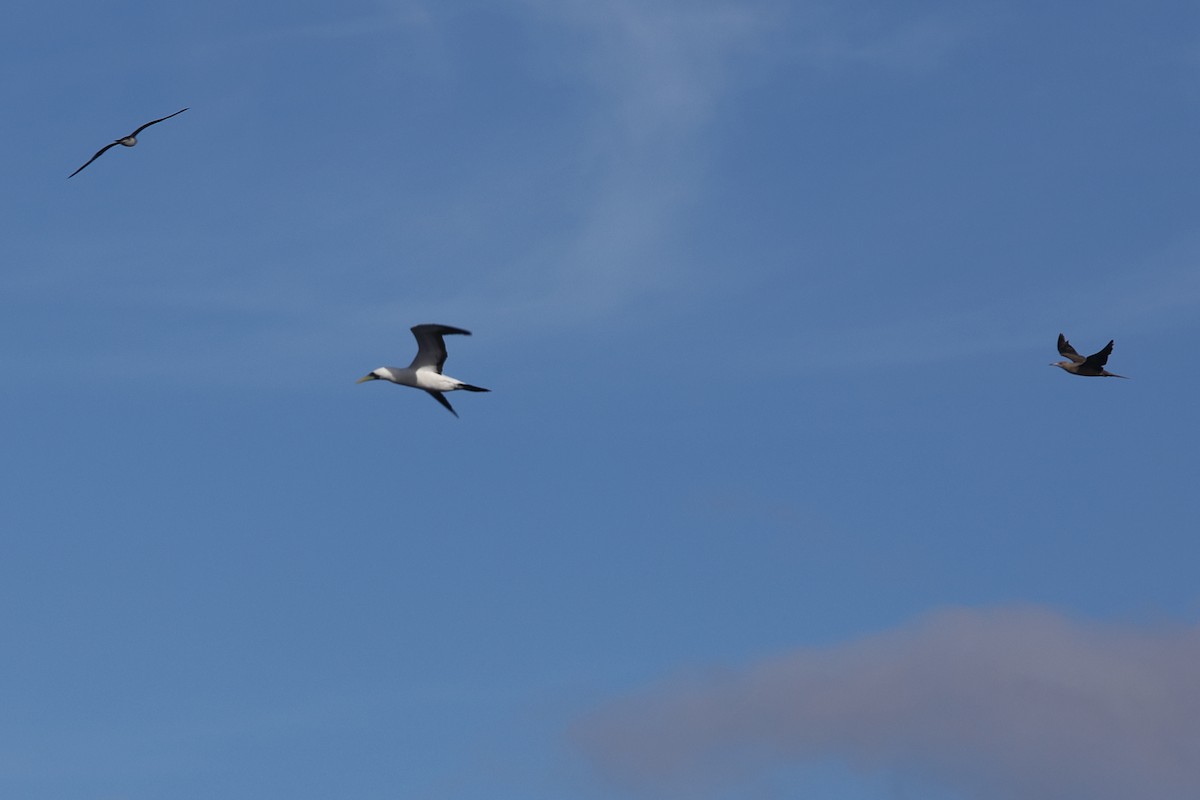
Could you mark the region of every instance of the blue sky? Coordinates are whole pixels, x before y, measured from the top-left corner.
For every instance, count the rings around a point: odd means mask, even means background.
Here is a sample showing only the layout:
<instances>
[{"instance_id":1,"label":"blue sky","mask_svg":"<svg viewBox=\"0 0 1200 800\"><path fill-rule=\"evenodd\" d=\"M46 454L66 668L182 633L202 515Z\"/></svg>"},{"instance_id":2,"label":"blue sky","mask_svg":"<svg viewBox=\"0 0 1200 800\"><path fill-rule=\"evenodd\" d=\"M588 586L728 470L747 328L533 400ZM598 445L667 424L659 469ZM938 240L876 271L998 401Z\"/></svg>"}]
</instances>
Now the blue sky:
<instances>
[{"instance_id":1,"label":"blue sky","mask_svg":"<svg viewBox=\"0 0 1200 800\"><path fill-rule=\"evenodd\" d=\"M37 800L404 798L455 800L823 797L850 800L1056 800L1194 796L1200 791L1196 489L1198 376L1180 368L1199 336L1200 12L1192 2L990 3L568 1L153 4L132 0L95 9L54 1L18 6L0 33L7 126L0 283L2 454L0 794ZM453 396L460 420L410 389L353 382L377 366L409 363L412 325L428 321L474 331L451 341L447 373L494 391ZM1133 380L1082 380L1048 368L1060 330L1085 354L1117 340L1109 367ZM100 145L187 105L189 109L67 179Z\"/></svg>"}]
</instances>

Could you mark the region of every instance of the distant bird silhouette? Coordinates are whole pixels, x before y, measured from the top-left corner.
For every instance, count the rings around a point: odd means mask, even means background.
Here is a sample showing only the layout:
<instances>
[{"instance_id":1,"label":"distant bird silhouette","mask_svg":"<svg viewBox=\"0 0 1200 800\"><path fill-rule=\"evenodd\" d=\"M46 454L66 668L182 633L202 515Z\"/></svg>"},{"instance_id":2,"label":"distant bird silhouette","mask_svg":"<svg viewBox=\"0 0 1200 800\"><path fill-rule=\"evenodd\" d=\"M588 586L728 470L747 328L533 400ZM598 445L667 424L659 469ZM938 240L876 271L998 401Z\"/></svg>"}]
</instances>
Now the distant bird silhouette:
<instances>
[{"instance_id":1,"label":"distant bird silhouette","mask_svg":"<svg viewBox=\"0 0 1200 800\"><path fill-rule=\"evenodd\" d=\"M474 392L489 392L489 389L473 386L441 373L447 357L443 336L452 334L471 335L469 331L444 325L432 324L422 324L410 328L418 343L418 353L408 368L380 367L357 381L359 383L373 380L384 379L400 385L423 389L448 410L457 417L457 413L442 393L447 391L462 390Z\"/></svg>"},{"instance_id":2,"label":"distant bird silhouette","mask_svg":"<svg viewBox=\"0 0 1200 800\"><path fill-rule=\"evenodd\" d=\"M1074 375L1100 377L1110 377L1127 378L1110 372L1104 368L1113 349L1113 343L1112 339L1102 350L1085 358L1076 351L1061 332L1058 337L1057 348L1060 354L1069 360L1051 363L1050 366L1056 366Z\"/></svg>"},{"instance_id":3,"label":"distant bird silhouette","mask_svg":"<svg viewBox=\"0 0 1200 800\"><path fill-rule=\"evenodd\" d=\"M187 107L168 116L154 120L143 125L138 128L132 133L119 139L115 140L98 151L83 165L70 175L68 178L73 177L84 169L108 150L113 147L119 144L127 147L134 147L137 143L136 136L147 128L186 111Z\"/></svg>"}]
</instances>

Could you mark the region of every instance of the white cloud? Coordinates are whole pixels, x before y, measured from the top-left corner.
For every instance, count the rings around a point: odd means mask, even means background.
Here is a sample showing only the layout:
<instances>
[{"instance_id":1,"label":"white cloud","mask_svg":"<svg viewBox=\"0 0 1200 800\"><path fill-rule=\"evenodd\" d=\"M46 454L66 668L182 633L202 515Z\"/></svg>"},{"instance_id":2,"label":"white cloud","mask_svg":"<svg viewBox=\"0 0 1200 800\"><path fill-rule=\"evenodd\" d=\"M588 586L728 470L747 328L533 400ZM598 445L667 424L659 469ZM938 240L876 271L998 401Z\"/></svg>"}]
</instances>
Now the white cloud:
<instances>
[{"instance_id":1,"label":"white cloud","mask_svg":"<svg viewBox=\"0 0 1200 800\"><path fill-rule=\"evenodd\" d=\"M717 784L734 787L769 767L834 758L861 770L923 775L930 782L980 800L1121 800L1132 797L1179 798L1200 796L1200 628L1160 629L1078 623L1051 611L1031 608L1018 610L951 610L933 614L909 626L835 647L802 650L741 669L673 681L615 704L581 723L575 734L583 750L608 777L650 791Z\"/></svg>"}]
</instances>

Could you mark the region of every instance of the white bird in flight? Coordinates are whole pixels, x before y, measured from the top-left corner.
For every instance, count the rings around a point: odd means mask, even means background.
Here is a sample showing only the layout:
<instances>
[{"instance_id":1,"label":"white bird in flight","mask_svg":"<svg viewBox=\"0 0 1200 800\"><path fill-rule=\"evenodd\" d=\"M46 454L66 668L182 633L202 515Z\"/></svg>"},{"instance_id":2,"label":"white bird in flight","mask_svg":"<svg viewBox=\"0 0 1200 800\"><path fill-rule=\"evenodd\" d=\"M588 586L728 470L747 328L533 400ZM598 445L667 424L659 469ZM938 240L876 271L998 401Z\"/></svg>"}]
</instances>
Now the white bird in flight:
<instances>
[{"instance_id":1,"label":"white bird in flight","mask_svg":"<svg viewBox=\"0 0 1200 800\"><path fill-rule=\"evenodd\" d=\"M149 127L186 111L187 107L168 116L154 120L143 125L138 128L132 133L116 140L97 151L85 164L80 167L67 178L73 177L84 169L109 149L119 144L128 147L134 147L137 143L136 136L144 130Z\"/></svg>"},{"instance_id":2,"label":"white bird in flight","mask_svg":"<svg viewBox=\"0 0 1200 800\"><path fill-rule=\"evenodd\" d=\"M383 367L376 369L356 382L358 383L381 379L424 390L454 415L459 416L442 393L451 391L462 390L474 392L489 392L490 390L465 383L441 373L448 354L442 336L452 334L471 335L469 331L445 325L431 324L421 324L410 328L418 343L418 353L408 368L392 367Z\"/></svg>"}]
</instances>

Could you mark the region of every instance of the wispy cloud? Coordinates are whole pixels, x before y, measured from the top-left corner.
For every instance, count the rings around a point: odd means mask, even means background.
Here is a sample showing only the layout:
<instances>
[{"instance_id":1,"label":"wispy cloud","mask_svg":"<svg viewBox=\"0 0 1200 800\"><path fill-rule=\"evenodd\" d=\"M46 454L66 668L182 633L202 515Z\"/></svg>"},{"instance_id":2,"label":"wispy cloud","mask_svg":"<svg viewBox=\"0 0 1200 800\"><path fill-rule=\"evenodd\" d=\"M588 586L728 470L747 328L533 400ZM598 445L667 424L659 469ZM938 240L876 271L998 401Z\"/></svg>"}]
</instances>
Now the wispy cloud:
<instances>
[{"instance_id":1,"label":"wispy cloud","mask_svg":"<svg viewBox=\"0 0 1200 800\"><path fill-rule=\"evenodd\" d=\"M215 363L240 362L248 374L254 364L284 360L299 342L333 342L351 325L338 315L374 320L376 336L396 336L396 319L449 321L498 334L532 335L610 317L667 296L683 299L701 283L690 279L694 244L682 240L694 205L709 203L708 166L718 156L721 104L769 71L795 69L794 46L813 55L802 67L827 60L887 62L903 41L936 35L906 33L909 23L877 23L868 31L848 32L846 19L830 11L808 18L774 2L600 0L596 2L516 0L504 6L530 34L531 62L545 68L551 84L568 86L570 101L524 118L518 103L508 123L534 140L541 129L555 130L549 158L532 144L504 164L475 163L478 172L430 190L396 213L425 209L424 216L406 217L411 239L394 239L392 191L349 196L349 182L300 188L265 211L257 201L252 211L261 229L255 249L199 238L184 251L175 241L131 251L125 238L55 246L55 270L31 269L4 278L4 284L32 292L58 289L69 269L89 299L108 293L125 305L177 308L184 317L227 314L226 327L238 330L236 353L223 352L220 336L205 343ZM296 39L350 48L357 38L406 31L431 54L423 63L449 96L472 71L453 66L474 58L460 15L444 13L434 4L405 0L379 0L360 13L327 19L304 19L211 46L217 49L273 42L284 51ZM363 282L330 282L328 267L304 254L280 259L269 241L290 236L304 219L354 244L355 269L386 272L398 251L410 262L448 249L444 242L521 241L511 248L454 250L455 279L393 288L364 297ZM158 264L144 263L140 253L171 247L176 254L170 283L159 283ZM109 277L111 263L144 264L149 278L114 283ZM362 217L379 221L368 233L373 251L347 238L346 228ZM238 262L235 275L213 279L211 262ZM328 198L336 191L345 200L331 211ZM247 89L241 99L249 106L258 89ZM209 228L229 223L215 214ZM500 214L496 203L520 212ZM523 63L513 79L528 77ZM460 158L456 151L430 157ZM457 269L459 261L482 265Z\"/></svg>"},{"instance_id":2,"label":"wispy cloud","mask_svg":"<svg viewBox=\"0 0 1200 800\"><path fill-rule=\"evenodd\" d=\"M1131 797L1200 797L1200 629L1081 624L1047 609L947 610L907 626L843 645L800 651L741 669L672 681L611 706L581 723L574 733L579 744L600 770L619 782L652 791L720 783L727 789L772 766L836 758L858 769L919 775L934 784L987 800L1120 800Z\"/></svg>"},{"instance_id":3,"label":"wispy cloud","mask_svg":"<svg viewBox=\"0 0 1200 800\"><path fill-rule=\"evenodd\" d=\"M581 48L564 48L555 56L565 73L595 100L585 131L576 145L576 159L590 166L578 197L578 222L532 255L530 266L534 272L549 271L543 302L547 308L571 308L572 316L606 311L680 277L677 254L672 251L679 218L688 207L688 197L700 190L706 166L700 143L721 96L738 80L734 55L753 44L762 27L756 12L728 2L689 4L618 1L531 4Z\"/></svg>"},{"instance_id":4,"label":"wispy cloud","mask_svg":"<svg viewBox=\"0 0 1200 800\"><path fill-rule=\"evenodd\" d=\"M294 23L246 34L229 40L224 44L253 45L300 40L333 40L371 36L387 35L397 30L417 26L427 28L431 21L430 15L422 3L403 1L404 2L375 3L376 11L356 16L334 16L325 21Z\"/></svg>"},{"instance_id":5,"label":"wispy cloud","mask_svg":"<svg viewBox=\"0 0 1200 800\"><path fill-rule=\"evenodd\" d=\"M1085 264L1053 273L1053 285L1027 279L1010 292L977 300L968 294L924 297L902 306L884 307L863 319L831 320L810 314L798 326L793 338L781 338L760 349L761 365L786 370L860 370L865 367L904 368L915 365L944 364L987 357L1027 363L1032 349L1055 360L1054 339L1059 331L1094 331L1097 338L1111 337L1127 343L1134 333L1147 338L1192 329L1200 299L1200 279L1194 265L1200 260L1200 240L1190 235L1166 243L1131 261L1116 261L1103 265Z\"/></svg>"},{"instance_id":6,"label":"wispy cloud","mask_svg":"<svg viewBox=\"0 0 1200 800\"><path fill-rule=\"evenodd\" d=\"M961 10L954 13L930 13L885 20L875 11L849 9L846 5L812 4L806 8L803 35L796 50L798 55L814 65L828 69L859 65L889 70L924 72L944 65L976 32L977 22Z\"/></svg>"},{"instance_id":7,"label":"wispy cloud","mask_svg":"<svg viewBox=\"0 0 1200 800\"><path fill-rule=\"evenodd\" d=\"M693 205L711 202L706 184L710 160L719 157L718 134L723 103L768 75L786 80L786 75L864 65L880 69L927 70L941 63L968 38L971 26L955 17L905 15L863 23L833 4L813 3L799 11L778 2L672 2L668 0L547 3L543 0L528 0L527 4L577 47L560 47L554 56L563 74L594 99L592 116L577 146L577 157L591 166L574 199L577 223L540 243L520 267L539 288L535 293L524 292L520 305L536 304L541 318L562 314L575 321L610 314L650 295L688 292L691 251L680 236Z\"/></svg>"},{"instance_id":8,"label":"wispy cloud","mask_svg":"<svg viewBox=\"0 0 1200 800\"><path fill-rule=\"evenodd\" d=\"M1181 237L1148 254L1136 263L1107 276L1088 289L1088 300L1119 309L1119 320L1153 320L1160 323L1178 318L1194 319L1195 313L1200 306L1200 276L1195 268L1200 261L1200 236L1192 234Z\"/></svg>"}]
</instances>

